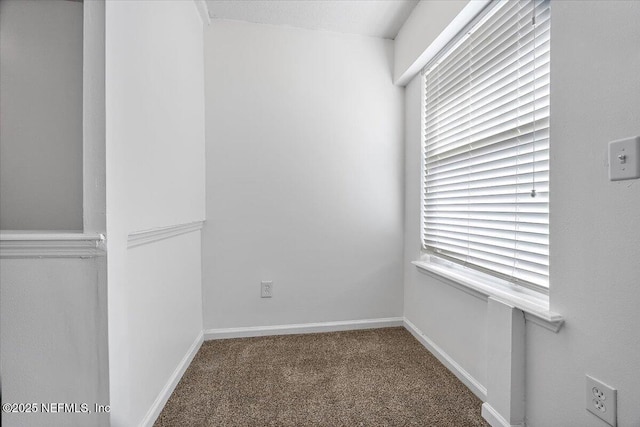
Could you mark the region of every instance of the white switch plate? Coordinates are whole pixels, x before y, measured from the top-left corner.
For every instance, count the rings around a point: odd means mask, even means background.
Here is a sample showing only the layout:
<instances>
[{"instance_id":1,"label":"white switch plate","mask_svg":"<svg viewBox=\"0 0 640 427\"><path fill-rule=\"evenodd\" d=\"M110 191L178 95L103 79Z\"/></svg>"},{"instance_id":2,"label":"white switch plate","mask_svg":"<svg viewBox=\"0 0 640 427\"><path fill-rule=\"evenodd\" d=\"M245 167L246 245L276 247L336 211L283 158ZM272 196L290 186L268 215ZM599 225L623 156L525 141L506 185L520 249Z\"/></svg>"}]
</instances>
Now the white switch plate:
<instances>
[{"instance_id":1,"label":"white switch plate","mask_svg":"<svg viewBox=\"0 0 640 427\"><path fill-rule=\"evenodd\" d=\"M623 180L640 178L640 136L632 137L609 142L609 177L611 181Z\"/></svg>"},{"instance_id":2,"label":"white switch plate","mask_svg":"<svg viewBox=\"0 0 640 427\"><path fill-rule=\"evenodd\" d=\"M586 377L586 409L612 426L615 427L617 422L617 390L588 375Z\"/></svg>"}]
</instances>

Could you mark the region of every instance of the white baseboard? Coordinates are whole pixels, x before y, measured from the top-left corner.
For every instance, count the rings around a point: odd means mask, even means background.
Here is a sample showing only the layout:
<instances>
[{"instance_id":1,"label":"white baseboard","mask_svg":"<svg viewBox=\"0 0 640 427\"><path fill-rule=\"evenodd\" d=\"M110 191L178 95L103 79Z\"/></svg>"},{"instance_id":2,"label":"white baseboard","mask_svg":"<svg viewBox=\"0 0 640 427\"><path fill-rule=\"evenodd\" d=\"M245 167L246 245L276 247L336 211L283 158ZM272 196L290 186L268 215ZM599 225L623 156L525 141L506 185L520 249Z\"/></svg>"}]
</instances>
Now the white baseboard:
<instances>
[{"instance_id":1,"label":"white baseboard","mask_svg":"<svg viewBox=\"0 0 640 427\"><path fill-rule=\"evenodd\" d=\"M481 414L484 419L493 427L525 427L525 422L515 424L511 424L500 415L489 403L485 402L482 406L482 410Z\"/></svg>"},{"instance_id":2,"label":"white baseboard","mask_svg":"<svg viewBox=\"0 0 640 427\"><path fill-rule=\"evenodd\" d=\"M252 327L209 329L204 331L204 339L209 340L263 336L331 332L353 330L382 328L403 326L403 318L399 317L387 318L343 321L280 325Z\"/></svg>"},{"instance_id":3,"label":"white baseboard","mask_svg":"<svg viewBox=\"0 0 640 427\"><path fill-rule=\"evenodd\" d=\"M463 368L452 358L431 340L411 322L408 319L404 318L404 325L407 330L444 365L464 384L480 399L484 402L487 400L487 392L485 387Z\"/></svg>"},{"instance_id":4,"label":"white baseboard","mask_svg":"<svg viewBox=\"0 0 640 427\"><path fill-rule=\"evenodd\" d=\"M184 356L157 397L147 413L141 422L139 427L152 427L178 383L200 348L203 342L203 334L201 331Z\"/></svg>"}]
</instances>

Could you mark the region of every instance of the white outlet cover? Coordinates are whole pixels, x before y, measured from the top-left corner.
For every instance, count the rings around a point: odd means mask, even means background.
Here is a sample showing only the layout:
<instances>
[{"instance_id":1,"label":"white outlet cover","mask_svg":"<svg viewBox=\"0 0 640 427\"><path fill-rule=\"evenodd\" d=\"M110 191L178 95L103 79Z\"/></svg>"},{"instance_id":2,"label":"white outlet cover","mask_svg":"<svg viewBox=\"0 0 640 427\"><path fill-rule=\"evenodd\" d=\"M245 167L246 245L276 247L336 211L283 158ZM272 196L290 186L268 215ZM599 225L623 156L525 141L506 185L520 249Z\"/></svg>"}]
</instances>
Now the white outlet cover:
<instances>
[{"instance_id":1,"label":"white outlet cover","mask_svg":"<svg viewBox=\"0 0 640 427\"><path fill-rule=\"evenodd\" d=\"M261 281L261 298L271 298L273 295L273 281Z\"/></svg>"},{"instance_id":2,"label":"white outlet cover","mask_svg":"<svg viewBox=\"0 0 640 427\"><path fill-rule=\"evenodd\" d=\"M617 425L617 390L588 375L586 377L586 408L587 410L614 427Z\"/></svg>"},{"instance_id":3,"label":"white outlet cover","mask_svg":"<svg viewBox=\"0 0 640 427\"><path fill-rule=\"evenodd\" d=\"M609 142L609 177L611 181L623 180L640 178L640 136L617 140Z\"/></svg>"}]
</instances>

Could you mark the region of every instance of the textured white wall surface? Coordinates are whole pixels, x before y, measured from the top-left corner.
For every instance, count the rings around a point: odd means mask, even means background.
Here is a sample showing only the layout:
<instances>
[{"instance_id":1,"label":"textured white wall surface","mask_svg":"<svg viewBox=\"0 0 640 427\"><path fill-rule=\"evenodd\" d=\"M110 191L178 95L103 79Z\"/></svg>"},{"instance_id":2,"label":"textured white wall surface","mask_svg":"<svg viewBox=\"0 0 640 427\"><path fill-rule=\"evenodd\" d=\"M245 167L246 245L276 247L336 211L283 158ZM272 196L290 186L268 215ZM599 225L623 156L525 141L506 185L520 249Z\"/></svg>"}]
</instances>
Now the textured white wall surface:
<instances>
[{"instance_id":1,"label":"textured white wall surface","mask_svg":"<svg viewBox=\"0 0 640 427\"><path fill-rule=\"evenodd\" d=\"M0 128L0 230L82 230L82 131L83 3L59 0L45 1L1 0L0 5L0 113L2 121Z\"/></svg>"},{"instance_id":2,"label":"textured white wall surface","mask_svg":"<svg viewBox=\"0 0 640 427\"><path fill-rule=\"evenodd\" d=\"M402 132L403 90L392 85L391 72L393 49L391 41L355 36L228 21L214 21L205 33L207 141L207 222L203 236L203 289L205 329L380 318L402 315ZM260 280L274 280L274 298L260 299Z\"/></svg>"},{"instance_id":3,"label":"textured white wall surface","mask_svg":"<svg viewBox=\"0 0 640 427\"><path fill-rule=\"evenodd\" d=\"M2 401L12 403L26 402L45 403L90 403L92 411L94 403L109 404L107 351L106 272L105 257L85 259L0 259L0 342L0 357L2 361ZM39 413L2 413L2 424L7 426L80 427L89 425L109 426L108 414Z\"/></svg>"},{"instance_id":4,"label":"textured white wall surface","mask_svg":"<svg viewBox=\"0 0 640 427\"><path fill-rule=\"evenodd\" d=\"M190 1L127 1L106 3L106 162L109 310L109 333L111 420L114 426L139 425L202 330L200 240L197 232L127 249L127 235L133 232L204 220L204 87L202 22L194 3Z\"/></svg>"},{"instance_id":5,"label":"textured white wall surface","mask_svg":"<svg viewBox=\"0 0 640 427\"><path fill-rule=\"evenodd\" d=\"M640 425L640 406L636 403L640 389L640 335L637 327L640 323L638 278L640 273L640 181L609 182L607 174L607 141L640 134L640 78L640 29L637 25L640 15L640 3L633 1L552 2L551 53L552 119L551 124L551 309L563 315L566 323L557 335L530 322L526 329L526 417L528 426L598 427L604 423L585 410L585 375L589 374L618 389L618 426ZM420 80L418 76L406 88L405 316L481 383L486 383L486 303L454 288L436 278L419 272L409 263L419 256L420 144Z\"/></svg>"}]
</instances>

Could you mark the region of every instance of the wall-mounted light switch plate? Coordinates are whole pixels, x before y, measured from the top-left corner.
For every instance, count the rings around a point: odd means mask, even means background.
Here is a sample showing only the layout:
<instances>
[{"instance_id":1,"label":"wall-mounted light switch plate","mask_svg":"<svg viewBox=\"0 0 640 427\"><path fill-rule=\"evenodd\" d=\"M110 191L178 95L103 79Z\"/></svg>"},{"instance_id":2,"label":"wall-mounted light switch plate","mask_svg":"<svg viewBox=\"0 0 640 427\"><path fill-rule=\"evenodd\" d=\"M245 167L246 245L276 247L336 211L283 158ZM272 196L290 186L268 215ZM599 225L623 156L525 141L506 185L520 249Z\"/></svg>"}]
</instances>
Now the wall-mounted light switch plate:
<instances>
[{"instance_id":1,"label":"wall-mounted light switch plate","mask_svg":"<svg viewBox=\"0 0 640 427\"><path fill-rule=\"evenodd\" d=\"M611 181L634 179L640 178L640 136L632 137L609 142L609 177Z\"/></svg>"}]
</instances>

